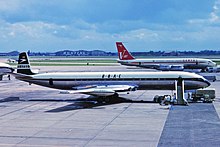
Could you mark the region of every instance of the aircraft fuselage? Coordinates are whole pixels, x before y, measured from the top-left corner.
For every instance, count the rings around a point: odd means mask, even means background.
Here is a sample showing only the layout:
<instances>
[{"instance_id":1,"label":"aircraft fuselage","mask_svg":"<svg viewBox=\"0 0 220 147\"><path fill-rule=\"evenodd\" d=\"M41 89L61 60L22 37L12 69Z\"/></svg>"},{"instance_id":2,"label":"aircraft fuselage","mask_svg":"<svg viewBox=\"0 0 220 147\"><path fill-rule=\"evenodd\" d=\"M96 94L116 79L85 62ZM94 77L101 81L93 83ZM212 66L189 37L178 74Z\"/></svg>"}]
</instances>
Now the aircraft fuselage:
<instances>
[{"instance_id":1,"label":"aircraft fuselage","mask_svg":"<svg viewBox=\"0 0 220 147\"><path fill-rule=\"evenodd\" d=\"M86 85L86 86L101 85L135 85L138 89L143 90L175 90L175 81L179 78L183 78L185 85L185 89L194 89L203 88L209 86L210 84L206 79L198 75L193 73L181 72L73 72L68 72L66 73L45 73L33 75L26 77L16 77L19 79L31 83L39 85L57 89L70 90L74 90L75 87Z\"/></svg>"},{"instance_id":2,"label":"aircraft fuselage","mask_svg":"<svg viewBox=\"0 0 220 147\"><path fill-rule=\"evenodd\" d=\"M162 65L173 66L183 66L185 70L186 69L206 69L208 67L212 67L217 65L209 59L202 59L198 58L196 59L190 58L192 59L182 58L177 58L173 59L171 58L167 58L165 59L142 59L124 60L119 60L117 61L123 65L133 66L137 66L149 68L158 68Z\"/></svg>"}]
</instances>

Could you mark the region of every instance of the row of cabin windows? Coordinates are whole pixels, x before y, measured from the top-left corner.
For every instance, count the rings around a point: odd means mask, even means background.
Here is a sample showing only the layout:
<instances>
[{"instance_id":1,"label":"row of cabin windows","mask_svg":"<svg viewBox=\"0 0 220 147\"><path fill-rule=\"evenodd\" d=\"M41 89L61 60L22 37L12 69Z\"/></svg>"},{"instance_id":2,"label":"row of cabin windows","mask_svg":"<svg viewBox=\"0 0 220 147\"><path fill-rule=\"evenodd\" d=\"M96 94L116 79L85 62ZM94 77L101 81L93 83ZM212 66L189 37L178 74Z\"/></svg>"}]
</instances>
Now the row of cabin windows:
<instances>
[{"instance_id":1,"label":"row of cabin windows","mask_svg":"<svg viewBox=\"0 0 220 147\"><path fill-rule=\"evenodd\" d=\"M126 80L132 81L130 80L137 81L144 81L149 80L147 81L151 80L153 81L154 80L173 80L175 79L161 78L131 78L127 79L125 78L121 78L120 81L128 81ZM73 79L75 80L71 80L74 81L103 81L102 79ZM53 79L49 79L49 85L53 85L54 84L54 80ZM105 79L104 81L114 81L114 80L117 81L117 79Z\"/></svg>"},{"instance_id":2,"label":"row of cabin windows","mask_svg":"<svg viewBox=\"0 0 220 147\"><path fill-rule=\"evenodd\" d=\"M121 78L121 74L118 75L114 74L113 76L109 74L107 75L103 74L102 77L103 78Z\"/></svg>"},{"instance_id":3,"label":"row of cabin windows","mask_svg":"<svg viewBox=\"0 0 220 147\"><path fill-rule=\"evenodd\" d=\"M131 80L135 81L139 81L154 80L173 80L175 79L160 78L120 78L120 81L131 81ZM69 81L112 81L110 80L115 81L119 80L118 79L110 78L108 79L103 79L105 80L101 79L73 79ZM54 80L53 79L49 79L49 83L53 83ZM56 79L55 81L57 81Z\"/></svg>"}]
</instances>

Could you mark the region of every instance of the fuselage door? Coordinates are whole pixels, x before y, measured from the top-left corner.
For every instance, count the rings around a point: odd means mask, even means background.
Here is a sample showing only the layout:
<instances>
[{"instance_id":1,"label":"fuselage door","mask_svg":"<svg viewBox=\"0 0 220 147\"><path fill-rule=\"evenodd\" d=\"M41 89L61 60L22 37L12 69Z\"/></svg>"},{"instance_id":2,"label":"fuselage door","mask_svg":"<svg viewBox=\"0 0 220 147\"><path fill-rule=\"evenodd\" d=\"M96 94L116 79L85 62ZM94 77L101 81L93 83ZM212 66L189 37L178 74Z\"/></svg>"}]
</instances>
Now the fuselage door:
<instances>
[{"instance_id":1,"label":"fuselage door","mask_svg":"<svg viewBox=\"0 0 220 147\"><path fill-rule=\"evenodd\" d=\"M49 85L51 85L52 87L53 83L53 79L51 77L49 80Z\"/></svg>"}]
</instances>

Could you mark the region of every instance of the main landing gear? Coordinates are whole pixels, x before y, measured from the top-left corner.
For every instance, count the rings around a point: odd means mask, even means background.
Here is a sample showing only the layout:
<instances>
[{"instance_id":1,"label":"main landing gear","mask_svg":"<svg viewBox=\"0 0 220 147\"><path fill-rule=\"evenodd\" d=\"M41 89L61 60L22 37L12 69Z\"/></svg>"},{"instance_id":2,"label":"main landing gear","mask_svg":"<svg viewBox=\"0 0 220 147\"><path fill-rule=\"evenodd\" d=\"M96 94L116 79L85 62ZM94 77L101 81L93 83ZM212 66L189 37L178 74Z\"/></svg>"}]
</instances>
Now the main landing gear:
<instances>
[{"instance_id":1,"label":"main landing gear","mask_svg":"<svg viewBox=\"0 0 220 147\"><path fill-rule=\"evenodd\" d=\"M97 100L98 103L110 103L115 102L115 99L119 98L119 97L118 93L113 94L115 95L109 96L99 96Z\"/></svg>"}]
</instances>

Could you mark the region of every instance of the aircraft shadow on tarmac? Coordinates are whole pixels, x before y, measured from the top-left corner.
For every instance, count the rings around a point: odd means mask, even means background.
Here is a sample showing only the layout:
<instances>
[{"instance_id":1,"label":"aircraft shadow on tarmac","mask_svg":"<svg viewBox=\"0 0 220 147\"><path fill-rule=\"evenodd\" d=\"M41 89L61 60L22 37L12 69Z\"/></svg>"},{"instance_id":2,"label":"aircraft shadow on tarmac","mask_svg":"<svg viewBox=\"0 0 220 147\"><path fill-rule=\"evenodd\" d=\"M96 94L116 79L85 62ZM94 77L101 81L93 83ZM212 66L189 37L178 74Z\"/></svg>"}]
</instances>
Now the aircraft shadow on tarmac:
<instances>
[{"instance_id":1,"label":"aircraft shadow on tarmac","mask_svg":"<svg viewBox=\"0 0 220 147\"><path fill-rule=\"evenodd\" d=\"M93 97L89 97L89 98L78 99L69 101L68 102L72 103L70 104L62 107L56 108L45 112L60 112L76 110L81 109L103 109L105 108L100 106L105 106L110 105L122 103L154 103L151 101L140 101L132 100L120 97L114 98L113 98L108 102L98 102L97 98Z\"/></svg>"},{"instance_id":2,"label":"aircraft shadow on tarmac","mask_svg":"<svg viewBox=\"0 0 220 147\"><path fill-rule=\"evenodd\" d=\"M22 100L18 97L9 97L1 100L0 103L14 101L34 101L51 102L66 102L71 103L67 105L62 107L56 108L45 112L60 112L76 110L81 109L90 109L94 108L99 109L103 109L105 108L99 106L103 106L116 104L123 103L154 103L153 101L135 100L128 99L120 97L116 97L112 98L107 102L99 102L99 99L96 97L91 96L87 98L71 99L62 100L64 99L38 99Z\"/></svg>"},{"instance_id":3,"label":"aircraft shadow on tarmac","mask_svg":"<svg viewBox=\"0 0 220 147\"><path fill-rule=\"evenodd\" d=\"M45 112L60 112L76 110L81 109L91 109L97 107L96 109L102 109L104 108L99 106L103 106L115 104L126 102L129 102L130 100L122 98L113 98L115 99L108 102L98 102L98 98L92 97L92 96L88 98L81 98L73 100L51 100L54 101L60 101L65 102L63 101L68 102L72 104L70 104L62 107L56 108ZM46 101L48 100L43 100ZM31 101L33 101L32 99Z\"/></svg>"}]
</instances>

